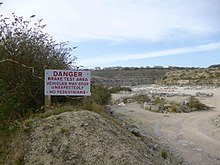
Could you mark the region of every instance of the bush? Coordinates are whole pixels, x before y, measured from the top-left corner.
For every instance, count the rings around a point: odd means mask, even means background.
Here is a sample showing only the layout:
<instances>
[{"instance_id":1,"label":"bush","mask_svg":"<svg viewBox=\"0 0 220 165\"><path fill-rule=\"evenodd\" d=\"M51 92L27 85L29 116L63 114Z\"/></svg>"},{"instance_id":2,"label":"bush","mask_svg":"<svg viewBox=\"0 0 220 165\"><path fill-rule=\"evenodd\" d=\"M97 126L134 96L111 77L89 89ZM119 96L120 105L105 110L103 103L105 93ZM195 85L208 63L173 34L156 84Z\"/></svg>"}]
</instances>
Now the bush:
<instances>
[{"instance_id":1,"label":"bush","mask_svg":"<svg viewBox=\"0 0 220 165\"><path fill-rule=\"evenodd\" d=\"M22 107L21 101L22 103L22 101L20 97L18 97L18 94L21 89L19 88L19 84L16 88L12 89L9 89L7 85L1 80L0 81L0 127L1 131L7 131L8 128L13 124L12 121L17 120L21 120L25 115L25 111Z\"/></svg>"},{"instance_id":2,"label":"bush","mask_svg":"<svg viewBox=\"0 0 220 165\"><path fill-rule=\"evenodd\" d=\"M44 102L44 84L43 80L44 74L44 69L69 69L72 62L76 59L75 57L71 58L71 48L67 47L67 43L58 43L48 34L43 32L45 25L42 24L42 19L35 21L35 16L33 15L27 20L12 13L12 18L6 18L0 14L0 86L0 127L7 127L7 125L15 120L22 119L31 114L36 112L35 109L40 109L40 108Z\"/></svg>"},{"instance_id":3,"label":"bush","mask_svg":"<svg viewBox=\"0 0 220 165\"><path fill-rule=\"evenodd\" d=\"M59 97L52 97L52 102L55 101L59 103L54 104L54 109L48 110L44 113L43 114L39 114L37 115L44 118L46 117L68 111L75 111L79 109L83 109L88 110L99 113L102 111L104 105L108 104L111 99L111 95L109 90L108 88L101 85L92 85L91 88L91 96L79 97L63 97L65 96Z\"/></svg>"},{"instance_id":4,"label":"bush","mask_svg":"<svg viewBox=\"0 0 220 165\"><path fill-rule=\"evenodd\" d=\"M154 102L154 104L161 106L163 106L165 103L164 99L160 98L162 97L157 96L153 102Z\"/></svg>"},{"instance_id":5,"label":"bush","mask_svg":"<svg viewBox=\"0 0 220 165\"><path fill-rule=\"evenodd\" d=\"M106 87L105 87L102 85L92 85L91 88L91 96L87 97L84 97L82 104L84 106L81 108L92 111L99 113L102 109L103 105L104 105L108 104L111 99L111 95L110 90Z\"/></svg>"},{"instance_id":6,"label":"bush","mask_svg":"<svg viewBox=\"0 0 220 165\"><path fill-rule=\"evenodd\" d=\"M193 111L198 111L205 110L209 109L209 107L202 103L197 99L194 97L190 97L188 103L187 101L186 106L192 110Z\"/></svg>"},{"instance_id":7,"label":"bush","mask_svg":"<svg viewBox=\"0 0 220 165\"><path fill-rule=\"evenodd\" d=\"M178 106L176 102L171 102L171 104L170 111L173 112L177 112L177 106Z\"/></svg>"},{"instance_id":8,"label":"bush","mask_svg":"<svg viewBox=\"0 0 220 165\"><path fill-rule=\"evenodd\" d=\"M92 93L90 97L90 99L91 99L95 102L100 105L103 105L108 104L111 98L111 94L109 89L108 88L103 86L104 85L92 85L91 88L91 93Z\"/></svg>"}]
</instances>

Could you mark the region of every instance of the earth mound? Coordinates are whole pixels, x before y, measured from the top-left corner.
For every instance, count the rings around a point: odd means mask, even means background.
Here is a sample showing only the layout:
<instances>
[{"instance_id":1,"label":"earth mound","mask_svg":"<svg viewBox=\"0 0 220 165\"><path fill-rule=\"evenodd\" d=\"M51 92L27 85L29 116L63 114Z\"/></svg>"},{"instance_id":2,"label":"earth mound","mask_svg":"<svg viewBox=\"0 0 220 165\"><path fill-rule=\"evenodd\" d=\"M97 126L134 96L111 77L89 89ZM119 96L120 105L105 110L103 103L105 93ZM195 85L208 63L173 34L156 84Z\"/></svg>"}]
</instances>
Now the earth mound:
<instances>
[{"instance_id":1,"label":"earth mound","mask_svg":"<svg viewBox=\"0 0 220 165\"><path fill-rule=\"evenodd\" d=\"M44 165L48 164L65 165L92 165L96 164L101 165L129 165L168 164L172 164L169 159L162 158L161 153L154 144L150 142L146 143L141 137L136 136L119 125L112 122L95 113L87 111L79 111L77 112L67 112L49 117L44 119L38 119L35 121L27 141L26 148L26 152L24 158L24 164L31 164Z\"/></svg>"}]
</instances>

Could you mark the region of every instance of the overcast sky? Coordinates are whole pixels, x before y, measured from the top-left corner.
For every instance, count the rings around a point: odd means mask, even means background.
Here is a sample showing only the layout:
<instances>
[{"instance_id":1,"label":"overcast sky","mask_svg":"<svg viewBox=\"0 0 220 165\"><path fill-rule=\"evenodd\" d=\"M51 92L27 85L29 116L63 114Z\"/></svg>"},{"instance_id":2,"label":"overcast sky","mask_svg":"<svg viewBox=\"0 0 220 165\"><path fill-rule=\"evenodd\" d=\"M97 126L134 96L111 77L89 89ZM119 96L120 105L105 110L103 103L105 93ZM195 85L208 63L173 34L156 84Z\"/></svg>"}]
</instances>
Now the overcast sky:
<instances>
[{"instance_id":1,"label":"overcast sky","mask_svg":"<svg viewBox=\"0 0 220 165\"><path fill-rule=\"evenodd\" d=\"M47 25L45 31L50 33L57 41L70 41L70 46L79 46L71 53L78 58L76 65L82 65L88 68L98 66L104 67L109 66L153 66L157 65L168 66L185 66L206 67L212 64L220 63L220 0L65 0L61 1L47 0L0 0L4 3L0 8L0 14L9 17L13 11L17 15L27 17L36 14L38 19L42 18Z\"/></svg>"}]
</instances>

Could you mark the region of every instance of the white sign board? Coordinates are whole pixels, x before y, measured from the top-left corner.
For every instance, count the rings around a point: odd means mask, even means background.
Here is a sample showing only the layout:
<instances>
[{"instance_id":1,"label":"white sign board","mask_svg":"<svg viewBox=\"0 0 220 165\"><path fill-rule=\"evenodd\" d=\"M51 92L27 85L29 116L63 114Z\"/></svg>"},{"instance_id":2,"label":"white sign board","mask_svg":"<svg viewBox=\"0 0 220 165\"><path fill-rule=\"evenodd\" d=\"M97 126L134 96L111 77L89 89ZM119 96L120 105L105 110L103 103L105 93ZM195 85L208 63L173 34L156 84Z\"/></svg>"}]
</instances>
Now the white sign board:
<instances>
[{"instance_id":1,"label":"white sign board","mask_svg":"<svg viewBox=\"0 0 220 165\"><path fill-rule=\"evenodd\" d=\"M81 96L89 96L91 95L90 90L90 76L91 72L90 71L72 70L45 70L45 95L54 95L58 96L62 95Z\"/></svg>"}]
</instances>

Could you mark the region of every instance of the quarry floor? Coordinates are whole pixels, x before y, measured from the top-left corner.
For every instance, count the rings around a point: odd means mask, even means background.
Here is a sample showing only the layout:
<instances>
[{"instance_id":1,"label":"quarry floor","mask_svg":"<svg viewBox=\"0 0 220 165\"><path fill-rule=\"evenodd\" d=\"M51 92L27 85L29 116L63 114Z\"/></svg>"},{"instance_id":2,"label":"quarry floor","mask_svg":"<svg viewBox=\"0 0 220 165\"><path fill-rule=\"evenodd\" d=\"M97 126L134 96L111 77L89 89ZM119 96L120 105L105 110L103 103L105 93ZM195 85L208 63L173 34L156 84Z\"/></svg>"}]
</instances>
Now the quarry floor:
<instances>
[{"instance_id":1,"label":"quarry floor","mask_svg":"<svg viewBox=\"0 0 220 165\"><path fill-rule=\"evenodd\" d=\"M188 94L194 94L197 92L201 92L214 93L213 97L200 97L200 101L213 108L207 111L200 111L188 113L167 113L169 114L157 113L151 112L143 109L142 106L136 103L130 103L123 106L113 105L112 109L117 117L123 120L128 121L132 123L137 126L140 130L146 133L150 132L160 139L162 143L166 144L174 151L181 156L192 165L220 165L220 127L217 127L213 121L214 118L220 114L220 88L200 89L185 88L177 87L174 92L178 92ZM177 96L169 98L171 100L181 100L181 96ZM115 94L117 95L113 95L113 99L118 99L123 95L119 95Z\"/></svg>"}]
</instances>

